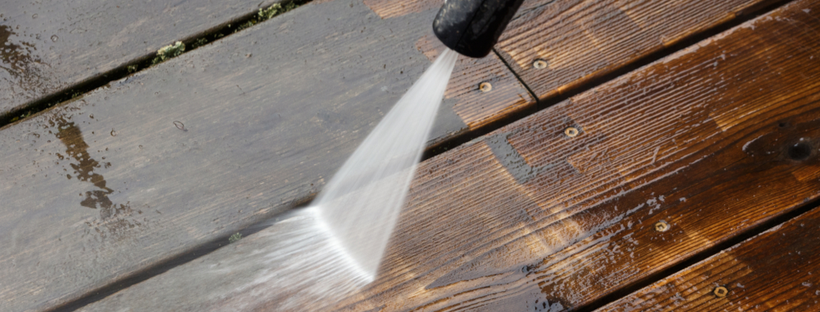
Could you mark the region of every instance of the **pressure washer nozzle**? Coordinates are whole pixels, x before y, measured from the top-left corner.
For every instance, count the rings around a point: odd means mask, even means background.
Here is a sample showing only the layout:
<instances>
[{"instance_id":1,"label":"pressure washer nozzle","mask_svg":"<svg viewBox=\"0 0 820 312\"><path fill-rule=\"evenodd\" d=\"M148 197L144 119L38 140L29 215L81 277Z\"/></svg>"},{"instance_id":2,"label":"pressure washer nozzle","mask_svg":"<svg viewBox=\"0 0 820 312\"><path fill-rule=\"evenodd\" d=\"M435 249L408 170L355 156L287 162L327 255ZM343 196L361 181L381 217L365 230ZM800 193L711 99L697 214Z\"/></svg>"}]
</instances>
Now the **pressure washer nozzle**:
<instances>
[{"instance_id":1,"label":"pressure washer nozzle","mask_svg":"<svg viewBox=\"0 0 820 312\"><path fill-rule=\"evenodd\" d=\"M433 23L433 30L437 37L449 48L465 56L479 58L487 56L514 15L520 7L524 0L446 0Z\"/></svg>"}]
</instances>

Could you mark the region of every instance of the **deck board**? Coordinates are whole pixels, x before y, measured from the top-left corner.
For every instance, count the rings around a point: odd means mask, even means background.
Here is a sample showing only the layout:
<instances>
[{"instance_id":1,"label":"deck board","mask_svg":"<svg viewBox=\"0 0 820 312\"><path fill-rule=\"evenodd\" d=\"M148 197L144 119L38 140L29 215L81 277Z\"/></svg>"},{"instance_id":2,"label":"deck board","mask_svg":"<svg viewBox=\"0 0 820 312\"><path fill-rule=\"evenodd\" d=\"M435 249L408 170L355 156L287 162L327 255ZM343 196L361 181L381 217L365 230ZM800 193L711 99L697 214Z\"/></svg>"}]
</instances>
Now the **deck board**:
<instances>
[{"instance_id":1,"label":"deck board","mask_svg":"<svg viewBox=\"0 0 820 312\"><path fill-rule=\"evenodd\" d=\"M675 1L657 0L600 1L590 0L526 0L521 11L500 39L497 50L513 69L540 99L546 100L571 92L601 76L605 76L651 55L655 52L698 33L747 15L756 13L762 8L777 1L767 0L730 0L722 1L700 0L679 0ZM533 62L540 59L548 63L545 69L533 68Z\"/></svg>"},{"instance_id":2,"label":"deck board","mask_svg":"<svg viewBox=\"0 0 820 312\"><path fill-rule=\"evenodd\" d=\"M817 273L820 260L820 210L815 209L804 215L777 226L766 232L723 251L718 254L604 307L597 311L724 311L728 310L747 311L820 311L820 277ZM727 294L714 293L718 287L726 288Z\"/></svg>"},{"instance_id":3,"label":"deck board","mask_svg":"<svg viewBox=\"0 0 820 312\"><path fill-rule=\"evenodd\" d=\"M0 235L9 239L0 252L0 301L4 309L15 311L42 310L59 306L217 240L225 244L230 235L302 203L315 194L383 116L430 64L431 52L419 50L419 40L432 32L430 26L435 10L383 20L360 1L333 1L312 3L118 81L55 108L0 129ZM433 142L466 127L452 108L534 101L497 57L478 60L461 60L441 111ZM496 88L485 94L476 87L483 81L492 81Z\"/></svg>"},{"instance_id":4,"label":"deck board","mask_svg":"<svg viewBox=\"0 0 820 312\"><path fill-rule=\"evenodd\" d=\"M745 231L820 198L820 150L820 63L814 59L820 54L820 3L807 0L797 1L476 140L422 163L410 193L409 206L404 210L376 283L340 301L304 301L304 306L326 305L323 310L382 311L522 310L555 311L575 309L672 266ZM230 272L232 260L271 245L268 238L287 232L274 226L243 242L217 251L131 287L86 307L89 312L140 306L147 297L164 303L153 307L170 310L185 307L225 307L225 303L257 300L252 292L233 294L229 299L215 300L179 281L217 290L255 278L253 270L234 270L230 278L202 279L192 274L217 265ZM260 304L262 310L281 307L278 296ZM260 289L279 294L275 282ZM570 138L563 133L570 126L580 133ZM669 226L667 231L655 230L661 220Z\"/></svg>"},{"instance_id":5,"label":"deck board","mask_svg":"<svg viewBox=\"0 0 820 312\"><path fill-rule=\"evenodd\" d=\"M175 41L187 39L239 19L259 9L281 1L277 0L216 2L204 0L189 0L169 2L159 1L148 1L136 2L124 0L105 1L91 0L70 1L50 0L38 1L16 0L0 1L0 89L0 116L25 107L52 94L66 91L71 87L146 56Z\"/></svg>"}]
</instances>

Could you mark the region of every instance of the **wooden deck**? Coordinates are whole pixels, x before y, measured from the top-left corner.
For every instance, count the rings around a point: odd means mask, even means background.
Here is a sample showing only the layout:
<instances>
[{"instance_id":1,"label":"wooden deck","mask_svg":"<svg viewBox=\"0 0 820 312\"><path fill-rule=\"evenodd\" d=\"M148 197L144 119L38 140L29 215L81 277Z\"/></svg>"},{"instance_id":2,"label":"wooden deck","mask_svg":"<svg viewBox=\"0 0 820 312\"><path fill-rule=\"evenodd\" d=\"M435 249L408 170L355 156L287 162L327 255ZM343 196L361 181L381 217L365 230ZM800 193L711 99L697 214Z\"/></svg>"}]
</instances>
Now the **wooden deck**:
<instances>
[{"instance_id":1,"label":"wooden deck","mask_svg":"<svg viewBox=\"0 0 820 312\"><path fill-rule=\"evenodd\" d=\"M655 1L527 0L491 56L478 60L460 58L429 144L429 158L422 164L377 280L365 289L331 302L303 302L296 310L391 311L628 311L667 310L820 311L817 205L820 201L820 2L809 0ZM206 268L247 260L286 229L271 220L309 201L391 106L435 58L440 47L429 26L441 1L318 0L131 75L0 128L0 233L7 241L0 250L0 311L82 310L195 311L226 308L244 297L214 299L211 292L253 280L259 267L232 274L230 279L200 276ZM154 57L151 52L176 40L191 40L250 15L274 2L225 4L188 0L172 5L133 8L132 2L112 3L0 4L0 91L0 114L17 112L122 67ZM281 308L282 295L256 301L258 311ZM247 237L228 246L228 237L238 231ZM477 89L483 81L494 85L489 93ZM569 127L579 130L577 137L564 134Z\"/></svg>"}]
</instances>

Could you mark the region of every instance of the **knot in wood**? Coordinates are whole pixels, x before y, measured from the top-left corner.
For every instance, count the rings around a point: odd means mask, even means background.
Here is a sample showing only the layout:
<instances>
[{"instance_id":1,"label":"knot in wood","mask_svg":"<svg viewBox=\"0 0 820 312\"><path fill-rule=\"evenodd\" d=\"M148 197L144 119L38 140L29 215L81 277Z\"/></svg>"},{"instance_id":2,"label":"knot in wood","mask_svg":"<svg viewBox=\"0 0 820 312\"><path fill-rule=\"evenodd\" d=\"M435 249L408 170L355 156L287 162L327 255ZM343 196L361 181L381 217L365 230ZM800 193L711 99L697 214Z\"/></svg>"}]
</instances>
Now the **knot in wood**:
<instances>
[{"instance_id":1,"label":"knot in wood","mask_svg":"<svg viewBox=\"0 0 820 312\"><path fill-rule=\"evenodd\" d=\"M788 151L788 155L792 160L801 161L807 159L812 153L812 146L804 142L800 142L789 146Z\"/></svg>"}]
</instances>

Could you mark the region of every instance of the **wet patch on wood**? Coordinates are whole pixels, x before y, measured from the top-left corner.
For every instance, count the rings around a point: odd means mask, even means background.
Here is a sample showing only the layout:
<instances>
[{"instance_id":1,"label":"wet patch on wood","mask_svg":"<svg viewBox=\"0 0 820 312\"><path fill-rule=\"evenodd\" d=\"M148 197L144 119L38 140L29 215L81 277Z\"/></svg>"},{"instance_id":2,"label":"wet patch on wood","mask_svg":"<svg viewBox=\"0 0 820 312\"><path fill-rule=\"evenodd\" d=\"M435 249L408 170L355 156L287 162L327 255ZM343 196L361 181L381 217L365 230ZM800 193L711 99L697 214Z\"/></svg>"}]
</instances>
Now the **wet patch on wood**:
<instances>
[{"instance_id":1,"label":"wet patch on wood","mask_svg":"<svg viewBox=\"0 0 820 312\"><path fill-rule=\"evenodd\" d=\"M820 209L816 208L809 212L719 253L714 256L606 306L597 311L638 311L651 309L661 311L741 310L745 311L770 310L809 311L820 307L820 278L817 265L820 259Z\"/></svg>"}]
</instances>

